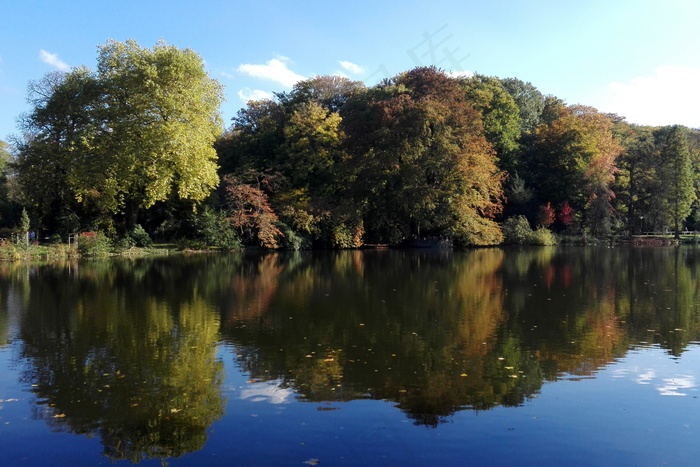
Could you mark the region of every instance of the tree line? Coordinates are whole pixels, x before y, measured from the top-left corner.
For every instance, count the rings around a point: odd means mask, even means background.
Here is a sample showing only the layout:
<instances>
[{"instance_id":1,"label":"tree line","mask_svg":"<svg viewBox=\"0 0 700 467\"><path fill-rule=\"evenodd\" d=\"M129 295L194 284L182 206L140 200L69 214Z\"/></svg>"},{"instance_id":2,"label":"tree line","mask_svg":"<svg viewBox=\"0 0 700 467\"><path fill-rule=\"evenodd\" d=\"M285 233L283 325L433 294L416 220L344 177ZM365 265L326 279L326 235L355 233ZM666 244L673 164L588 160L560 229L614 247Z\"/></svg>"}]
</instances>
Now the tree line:
<instances>
[{"instance_id":1,"label":"tree line","mask_svg":"<svg viewBox=\"0 0 700 467\"><path fill-rule=\"evenodd\" d=\"M630 124L624 118L581 105L570 105L518 79L485 76L453 77L434 67L417 67L371 86L339 76L319 76L296 83L291 91L276 93L272 99L247 102L224 131L220 112L222 86L206 72L200 55L158 42L151 50L135 43L110 41L99 47L96 71L81 66L66 73L52 73L29 85L30 111L20 118L21 136L0 145L1 156L0 221L7 228L17 226L22 210L28 212L32 228L47 236L99 230L116 239L138 232L160 240L185 238L220 247L256 245L268 248L354 248L369 244L398 245L422 240L445 240L461 246L553 241L552 232L597 236L638 234L645 231L697 230L700 226L700 206L696 195L700 181L700 131L679 126L649 127Z\"/></svg>"}]
</instances>

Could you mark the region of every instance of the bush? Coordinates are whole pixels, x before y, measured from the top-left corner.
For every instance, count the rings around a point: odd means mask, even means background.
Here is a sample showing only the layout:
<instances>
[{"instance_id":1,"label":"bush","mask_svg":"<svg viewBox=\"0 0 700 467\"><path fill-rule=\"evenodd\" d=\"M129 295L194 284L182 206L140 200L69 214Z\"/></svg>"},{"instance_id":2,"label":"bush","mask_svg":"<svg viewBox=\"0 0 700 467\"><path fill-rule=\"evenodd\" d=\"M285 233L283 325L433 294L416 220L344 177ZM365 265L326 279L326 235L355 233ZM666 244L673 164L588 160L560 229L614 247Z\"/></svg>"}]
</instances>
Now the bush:
<instances>
[{"instance_id":1,"label":"bush","mask_svg":"<svg viewBox=\"0 0 700 467\"><path fill-rule=\"evenodd\" d=\"M278 227L282 234L281 239L281 246L283 250L297 251L311 248L311 241L307 238L298 234L287 225L279 222Z\"/></svg>"},{"instance_id":2,"label":"bush","mask_svg":"<svg viewBox=\"0 0 700 467\"><path fill-rule=\"evenodd\" d=\"M533 233L526 216L520 215L519 216L515 216L508 219L504 222L502 228L504 236L504 244L523 245L529 244L529 242Z\"/></svg>"},{"instance_id":3,"label":"bush","mask_svg":"<svg viewBox=\"0 0 700 467\"><path fill-rule=\"evenodd\" d=\"M21 259L23 255L22 254L15 243L4 240L0 241L0 260L7 261L12 261Z\"/></svg>"},{"instance_id":4,"label":"bush","mask_svg":"<svg viewBox=\"0 0 700 467\"><path fill-rule=\"evenodd\" d=\"M77 243L78 243L78 251L82 257L96 257L107 256L111 251L111 241L101 232L84 232L79 235Z\"/></svg>"},{"instance_id":5,"label":"bush","mask_svg":"<svg viewBox=\"0 0 700 467\"><path fill-rule=\"evenodd\" d=\"M348 249L361 247L363 242L362 241L364 230L362 225L350 226L344 223L339 224L334 226L332 233L332 246L335 248Z\"/></svg>"},{"instance_id":6,"label":"bush","mask_svg":"<svg viewBox=\"0 0 700 467\"><path fill-rule=\"evenodd\" d=\"M554 234L548 229L544 227L538 227L535 231L531 232L529 245L548 246L555 245L557 244L557 240Z\"/></svg>"},{"instance_id":7,"label":"bush","mask_svg":"<svg viewBox=\"0 0 700 467\"><path fill-rule=\"evenodd\" d=\"M223 213L206 207L197 217L195 222L195 226L197 234L206 246L210 246L228 250L241 249L241 242Z\"/></svg>"},{"instance_id":8,"label":"bush","mask_svg":"<svg viewBox=\"0 0 700 467\"><path fill-rule=\"evenodd\" d=\"M525 216L520 215L512 217L505 221L502 228L505 238L504 243L515 245L530 245L543 246L556 245L557 241L555 236L550 230L545 227L540 226L534 232L531 228Z\"/></svg>"},{"instance_id":9,"label":"bush","mask_svg":"<svg viewBox=\"0 0 700 467\"><path fill-rule=\"evenodd\" d=\"M137 224L133 229L127 236L131 239L136 247L147 248L151 247L153 245L153 241L149 235L141 225Z\"/></svg>"}]
</instances>

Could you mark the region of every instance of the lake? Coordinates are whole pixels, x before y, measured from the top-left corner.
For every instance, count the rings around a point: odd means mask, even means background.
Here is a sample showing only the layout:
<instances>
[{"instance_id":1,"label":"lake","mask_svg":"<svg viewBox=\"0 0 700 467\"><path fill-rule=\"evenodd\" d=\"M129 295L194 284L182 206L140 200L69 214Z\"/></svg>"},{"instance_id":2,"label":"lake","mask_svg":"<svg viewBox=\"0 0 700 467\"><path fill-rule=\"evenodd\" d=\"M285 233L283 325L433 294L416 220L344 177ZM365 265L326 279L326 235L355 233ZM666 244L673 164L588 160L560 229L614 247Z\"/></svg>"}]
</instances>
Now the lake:
<instances>
[{"instance_id":1,"label":"lake","mask_svg":"<svg viewBox=\"0 0 700 467\"><path fill-rule=\"evenodd\" d=\"M696 465L700 456L700 247L616 248L559 246L553 248L452 250L373 250L330 252L203 254L39 265L0 263L0 464L5 465L298 465Z\"/></svg>"}]
</instances>

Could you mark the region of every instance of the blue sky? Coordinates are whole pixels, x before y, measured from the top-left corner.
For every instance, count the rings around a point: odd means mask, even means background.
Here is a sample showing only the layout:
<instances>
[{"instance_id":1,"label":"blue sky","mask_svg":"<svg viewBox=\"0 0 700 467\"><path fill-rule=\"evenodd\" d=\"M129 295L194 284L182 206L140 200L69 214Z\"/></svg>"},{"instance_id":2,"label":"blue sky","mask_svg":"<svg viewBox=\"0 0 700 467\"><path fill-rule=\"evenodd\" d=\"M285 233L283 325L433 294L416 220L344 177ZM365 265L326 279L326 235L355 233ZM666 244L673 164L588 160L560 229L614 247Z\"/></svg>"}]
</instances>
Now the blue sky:
<instances>
[{"instance_id":1,"label":"blue sky","mask_svg":"<svg viewBox=\"0 0 700 467\"><path fill-rule=\"evenodd\" d=\"M221 112L227 125L247 98L267 96L276 91L288 91L296 80L318 75L339 74L370 84L420 65L434 65L451 72L472 72L501 77L514 77L533 83L542 93L556 95L570 104L583 104L624 116L632 123L662 125L677 123L700 128L700 2L693 0L479 0L327 1L116 0L8 1L0 9L0 140L17 133L16 118L28 109L26 94L27 84L49 72L82 65L95 69L98 46L110 39L121 41L134 38L142 47L151 47L159 40L200 53L210 74L225 86L226 101Z\"/></svg>"}]
</instances>

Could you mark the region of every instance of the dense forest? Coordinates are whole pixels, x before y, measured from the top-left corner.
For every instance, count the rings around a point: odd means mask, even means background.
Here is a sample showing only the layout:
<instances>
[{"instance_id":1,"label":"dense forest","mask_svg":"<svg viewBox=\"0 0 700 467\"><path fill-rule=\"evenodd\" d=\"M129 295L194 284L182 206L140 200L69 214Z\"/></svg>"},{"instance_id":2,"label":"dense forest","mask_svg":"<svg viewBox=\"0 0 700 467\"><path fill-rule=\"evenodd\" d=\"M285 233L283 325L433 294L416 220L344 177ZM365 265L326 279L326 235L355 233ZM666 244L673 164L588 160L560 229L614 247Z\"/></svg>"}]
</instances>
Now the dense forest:
<instances>
[{"instance_id":1,"label":"dense forest","mask_svg":"<svg viewBox=\"0 0 700 467\"><path fill-rule=\"evenodd\" d=\"M319 76L297 83L291 91L277 93L273 99L247 102L225 130L220 111L223 87L206 73L201 56L160 42L150 50L132 42L109 41L99 49L96 71L83 66L66 73L52 73L29 85L30 112L20 117L21 135L0 143L0 224L6 229L31 229L44 238L62 239L77 232L101 232L111 238L150 238L165 242L182 239L227 249L250 244L272 249L353 248L374 244L398 245L422 241L442 241L462 246L520 243L550 244L563 234L599 237L700 229L700 205L696 195L700 181L700 130L680 126L648 127L630 124L623 117L580 105L570 105L519 79L484 76L456 77L434 67L417 67L371 86L339 76Z\"/></svg>"}]
</instances>

